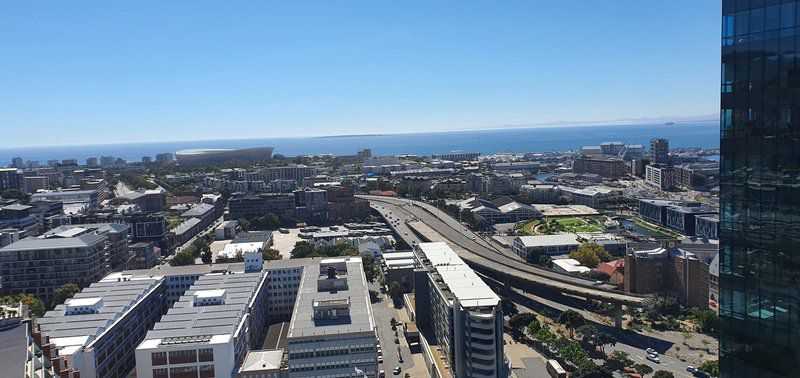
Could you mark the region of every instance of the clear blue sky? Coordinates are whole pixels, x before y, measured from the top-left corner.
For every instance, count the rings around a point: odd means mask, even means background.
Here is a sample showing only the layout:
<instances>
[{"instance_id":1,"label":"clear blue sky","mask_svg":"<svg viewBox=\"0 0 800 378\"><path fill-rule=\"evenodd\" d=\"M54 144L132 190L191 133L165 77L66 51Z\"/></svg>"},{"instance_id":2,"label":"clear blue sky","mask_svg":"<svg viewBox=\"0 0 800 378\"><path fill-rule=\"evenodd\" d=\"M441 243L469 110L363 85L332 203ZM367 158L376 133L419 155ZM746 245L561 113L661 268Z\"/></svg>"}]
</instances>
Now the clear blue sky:
<instances>
[{"instance_id":1,"label":"clear blue sky","mask_svg":"<svg viewBox=\"0 0 800 378\"><path fill-rule=\"evenodd\" d=\"M705 115L718 112L720 0L620 1L530 0L526 1L256 1L4 2L0 21L0 147L140 141L402 132L480 128L560 121L599 121L632 117Z\"/></svg>"}]
</instances>

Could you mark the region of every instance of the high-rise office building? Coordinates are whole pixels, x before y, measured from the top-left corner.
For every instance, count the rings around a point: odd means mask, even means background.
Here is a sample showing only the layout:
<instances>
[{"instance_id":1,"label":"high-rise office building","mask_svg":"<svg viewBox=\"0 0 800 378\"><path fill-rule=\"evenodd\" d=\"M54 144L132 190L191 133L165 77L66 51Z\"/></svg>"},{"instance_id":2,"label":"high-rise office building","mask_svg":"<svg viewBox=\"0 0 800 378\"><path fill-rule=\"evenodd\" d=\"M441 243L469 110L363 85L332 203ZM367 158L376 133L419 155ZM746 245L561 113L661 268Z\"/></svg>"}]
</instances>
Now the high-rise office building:
<instances>
[{"instance_id":1,"label":"high-rise office building","mask_svg":"<svg viewBox=\"0 0 800 378\"><path fill-rule=\"evenodd\" d=\"M24 160L20 157L13 157L12 160L11 167L16 168L24 168L23 161Z\"/></svg>"},{"instance_id":2,"label":"high-rise office building","mask_svg":"<svg viewBox=\"0 0 800 378\"><path fill-rule=\"evenodd\" d=\"M667 139L654 138L650 140L650 146L649 155L651 161L658 164L665 164L669 162L669 144Z\"/></svg>"},{"instance_id":3,"label":"high-rise office building","mask_svg":"<svg viewBox=\"0 0 800 378\"><path fill-rule=\"evenodd\" d=\"M798 113L800 81L796 55L800 41L795 32L800 20L797 1L762 0L758 1L724 0L722 12L721 109L721 144L719 306L721 323L720 362L721 377L797 377L800 358L800 239L794 229L800 222L800 188L795 183L800 167L800 118Z\"/></svg>"}]
</instances>

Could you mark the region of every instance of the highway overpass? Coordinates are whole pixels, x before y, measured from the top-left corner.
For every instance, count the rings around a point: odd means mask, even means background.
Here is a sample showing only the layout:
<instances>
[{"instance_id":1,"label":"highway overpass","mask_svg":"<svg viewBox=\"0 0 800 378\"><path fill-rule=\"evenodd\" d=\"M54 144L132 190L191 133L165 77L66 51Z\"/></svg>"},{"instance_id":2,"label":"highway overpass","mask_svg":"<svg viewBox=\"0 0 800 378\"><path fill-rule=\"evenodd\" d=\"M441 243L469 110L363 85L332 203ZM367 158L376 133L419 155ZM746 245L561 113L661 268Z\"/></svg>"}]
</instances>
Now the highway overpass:
<instances>
[{"instance_id":1,"label":"highway overpass","mask_svg":"<svg viewBox=\"0 0 800 378\"><path fill-rule=\"evenodd\" d=\"M568 294L634 307L644 307L650 297L618 291L614 286L556 272L528 264L511 251L479 236L467 229L459 222L440 210L421 202L389 197L369 196L359 196L370 201L372 208L383 216L398 235L408 244L430 241L444 241L449 243L454 249L473 269L508 285L528 291L543 287Z\"/></svg>"}]
</instances>

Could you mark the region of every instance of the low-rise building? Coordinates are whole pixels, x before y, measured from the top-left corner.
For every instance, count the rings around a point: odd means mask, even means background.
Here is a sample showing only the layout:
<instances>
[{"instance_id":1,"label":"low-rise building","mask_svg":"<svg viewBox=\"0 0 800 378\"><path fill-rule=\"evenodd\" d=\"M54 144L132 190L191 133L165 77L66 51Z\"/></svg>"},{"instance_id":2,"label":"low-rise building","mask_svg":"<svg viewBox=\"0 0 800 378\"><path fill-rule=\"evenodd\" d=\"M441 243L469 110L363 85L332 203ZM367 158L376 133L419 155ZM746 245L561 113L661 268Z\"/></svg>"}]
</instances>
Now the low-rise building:
<instances>
[{"instance_id":1,"label":"low-rise building","mask_svg":"<svg viewBox=\"0 0 800 378\"><path fill-rule=\"evenodd\" d=\"M558 235L545 235L519 236L514 239L513 244L514 251L521 257L527 261L538 262L539 256L544 255L564 255L576 250L580 247L581 242L576 234L562 234Z\"/></svg>"},{"instance_id":2,"label":"low-rise building","mask_svg":"<svg viewBox=\"0 0 800 378\"><path fill-rule=\"evenodd\" d=\"M264 216L266 213L273 213L282 219L296 219L294 194L290 193L272 193L266 194L235 196L229 199L229 219L246 219Z\"/></svg>"},{"instance_id":3,"label":"low-rise building","mask_svg":"<svg viewBox=\"0 0 800 378\"><path fill-rule=\"evenodd\" d=\"M680 304L690 307L708 308L709 288L709 261L704 261L698 258L694 253L678 248L674 242L665 242L662 246L654 249L630 251L625 257L624 282L625 291L640 294L654 294L670 296L676 298Z\"/></svg>"},{"instance_id":4,"label":"low-rise building","mask_svg":"<svg viewBox=\"0 0 800 378\"><path fill-rule=\"evenodd\" d=\"M134 368L134 350L145 334L155 323L163 312L164 304L162 297L164 289L162 277L138 277L134 279L126 276L118 275L108 277L86 288L44 315L39 321L43 336L47 336L51 345L57 349L59 355L66 359L67 365L84 377L126 377Z\"/></svg>"},{"instance_id":5,"label":"low-rise building","mask_svg":"<svg viewBox=\"0 0 800 378\"><path fill-rule=\"evenodd\" d=\"M574 259L567 258L565 259L555 259L551 260L553 270L564 273L569 274L578 274L585 273L591 271L591 268L581 265L580 262Z\"/></svg>"},{"instance_id":6,"label":"low-rise building","mask_svg":"<svg viewBox=\"0 0 800 378\"><path fill-rule=\"evenodd\" d=\"M564 195L569 198L570 203L578 205L583 205L594 208L604 208L618 199L622 196L622 190L607 187L593 186L582 188L576 188L565 186L559 187Z\"/></svg>"},{"instance_id":7,"label":"low-rise building","mask_svg":"<svg viewBox=\"0 0 800 378\"><path fill-rule=\"evenodd\" d=\"M572 169L575 174L596 174L606 178L615 178L624 176L626 172L624 162L621 158L604 156L582 156L574 160Z\"/></svg>"},{"instance_id":8,"label":"low-rise building","mask_svg":"<svg viewBox=\"0 0 800 378\"><path fill-rule=\"evenodd\" d=\"M608 262L601 262L595 270L606 274L610 276L609 282L616 285L621 289L624 289L624 258L619 259Z\"/></svg>"},{"instance_id":9,"label":"low-rise building","mask_svg":"<svg viewBox=\"0 0 800 378\"><path fill-rule=\"evenodd\" d=\"M137 377L148 377L159 378L193 376L198 377L229 377L236 373L250 347L262 339L266 323L266 276L258 265L259 271L231 274L210 273L201 276L152 328L138 345L135 353Z\"/></svg>"}]
</instances>

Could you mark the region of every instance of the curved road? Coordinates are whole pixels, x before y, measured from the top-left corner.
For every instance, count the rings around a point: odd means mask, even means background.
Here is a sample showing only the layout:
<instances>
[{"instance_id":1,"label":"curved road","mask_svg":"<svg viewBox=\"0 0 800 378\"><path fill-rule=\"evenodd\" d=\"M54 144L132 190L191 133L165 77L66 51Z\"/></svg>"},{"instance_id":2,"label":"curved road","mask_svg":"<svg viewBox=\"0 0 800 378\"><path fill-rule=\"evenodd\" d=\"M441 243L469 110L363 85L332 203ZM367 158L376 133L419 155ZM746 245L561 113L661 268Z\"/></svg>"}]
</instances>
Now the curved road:
<instances>
[{"instance_id":1,"label":"curved road","mask_svg":"<svg viewBox=\"0 0 800 378\"><path fill-rule=\"evenodd\" d=\"M417 220L428 226L453 246L455 251L466 261L478 267L492 272L496 276L505 277L513 286L516 281L547 287L566 293L629 306L642 307L649 297L622 292L604 285L597 285L592 281L573 276L562 274L527 264L516 255L502 250L492 243L474 234L453 218L435 207L418 201L388 197L370 196L358 196L370 201L373 209L379 212L391 225L402 239L410 245L422 241L407 224L407 222Z\"/></svg>"}]
</instances>

